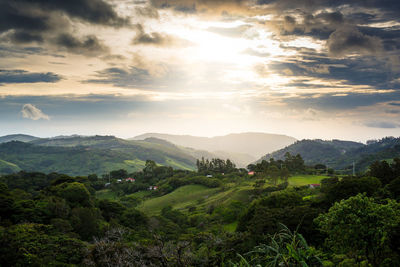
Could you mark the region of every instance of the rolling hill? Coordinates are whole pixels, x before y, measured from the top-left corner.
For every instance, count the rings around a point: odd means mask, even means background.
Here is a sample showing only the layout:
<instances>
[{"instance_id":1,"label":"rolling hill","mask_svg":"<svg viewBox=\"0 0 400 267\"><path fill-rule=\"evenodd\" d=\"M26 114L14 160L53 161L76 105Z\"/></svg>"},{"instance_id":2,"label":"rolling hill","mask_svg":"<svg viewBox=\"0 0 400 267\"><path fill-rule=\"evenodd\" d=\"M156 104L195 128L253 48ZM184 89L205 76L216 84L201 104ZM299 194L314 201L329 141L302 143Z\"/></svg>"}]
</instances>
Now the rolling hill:
<instances>
[{"instance_id":1,"label":"rolling hill","mask_svg":"<svg viewBox=\"0 0 400 267\"><path fill-rule=\"evenodd\" d=\"M3 143L13 141L29 142L40 138L34 136L22 134L12 134L14 135L10 135L2 136L0 138L0 143Z\"/></svg>"},{"instance_id":2,"label":"rolling hill","mask_svg":"<svg viewBox=\"0 0 400 267\"><path fill-rule=\"evenodd\" d=\"M209 158L231 158L240 168L255 159L244 154L236 153L233 158L231 154L219 151L215 153L177 145L165 140L153 137L142 140L127 140L110 136L81 136L77 135L65 136L60 136L49 138L40 138L24 135L12 135L8 136L0 137L4 142L0 144L0 173L9 173L21 170L31 171L52 172L61 172L72 175L86 175L90 173L104 174L112 170L124 168L129 171L136 171L142 169L147 159L153 160L161 165L171 166L178 169L194 169L196 160L202 157Z\"/></svg>"},{"instance_id":3,"label":"rolling hill","mask_svg":"<svg viewBox=\"0 0 400 267\"><path fill-rule=\"evenodd\" d=\"M324 164L335 169L348 169L355 162L357 171L365 171L370 164L377 160L382 160L391 159L395 157L400 157L400 138L387 137L375 142L371 142L366 145L361 143L346 141L334 140L330 141L318 140L302 140L284 148L268 154L257 161L268 160L271 158L278 159L284 159L284 155L288 152L292 154L300 154L303 158L306 165L313 165L319 163Z\"/></svg>"},{"instance_id":4,"label":"rolling hill","mask_svg":"<svg viewBox=\"0 0 400 267\"><path fill-rule=\"evenodd\" d=\"M142 169L147 159L153 160L161 165L167 165L179 169L194 169L196 158L189 153L172 144L163 144L145 141L130 141L117 138L113 136L93 136L89 137L73 136L74 137L38 139L34 140L29 143L14 141L0 144L0 160L2 160L0 167L0 173L9 173L13 170L39 171L48 173L51 172L59 172L71 175L86 175L91 173L102 174L106 173L110 171L123 168L129 171L137 171Z\"/></svg>"},{"instance_id":5,"label":"rolling hill","mask_svg":"<svg viewBox=\"0 0 400 267\"><path fill-rule=\"evenodd\" d=\"M245 166L261 156L294 143L296 139L290 136L264 133L244 133L232 134L208 138L209 137L199 137L187 135L175 135L156 133L148 133L131 138L131 140L143 140L147 138L152 137L163 139L180 146L209 151L224 158L229 158L239 165Z\"/></svg>"}]
</instances>

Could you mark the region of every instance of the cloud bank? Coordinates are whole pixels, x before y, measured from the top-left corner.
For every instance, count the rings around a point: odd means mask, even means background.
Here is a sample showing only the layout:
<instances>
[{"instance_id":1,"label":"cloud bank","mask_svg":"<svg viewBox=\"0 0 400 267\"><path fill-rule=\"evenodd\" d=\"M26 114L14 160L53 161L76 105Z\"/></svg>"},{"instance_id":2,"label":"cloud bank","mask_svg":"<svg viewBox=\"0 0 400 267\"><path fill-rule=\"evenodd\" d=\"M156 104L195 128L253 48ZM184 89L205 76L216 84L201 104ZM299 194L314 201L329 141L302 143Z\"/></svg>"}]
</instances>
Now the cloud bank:
<instances>
[{"instance_id":1,"label":"cloud bank","mask_svg":"<svg viewBox=\"0 0 400 267\"><path fill-rule=\"evenodd\" d=\"M24 104L21 111L23 119L24 118L34 120L38 120L42 119L46 120L50 120L50 117L41 111L40 109L33 105L28 103L29 104Z\"/></svg>"}]
</instances>

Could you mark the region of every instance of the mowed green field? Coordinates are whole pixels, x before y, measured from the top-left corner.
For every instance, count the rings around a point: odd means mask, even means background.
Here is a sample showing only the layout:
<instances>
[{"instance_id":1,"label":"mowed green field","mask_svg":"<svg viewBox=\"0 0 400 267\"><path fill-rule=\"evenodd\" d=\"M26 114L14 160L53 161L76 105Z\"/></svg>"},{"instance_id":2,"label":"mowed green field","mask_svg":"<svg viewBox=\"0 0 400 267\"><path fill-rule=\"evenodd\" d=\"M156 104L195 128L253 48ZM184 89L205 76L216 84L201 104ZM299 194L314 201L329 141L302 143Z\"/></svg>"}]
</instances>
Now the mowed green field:
<instances>
[{"instance_id":1,"label":"mowed green field","mask_svg":"<svg viewBox=\"0 0 400 267\"><path fill-rule=\"evenodd\" d=\"M329 176L319 175L297 175L289 178L289 185L292 186L301 186L311 184L319 184L322 179L329 178Z\"/></svg>"},{"instance_id":2,"label":"mowed green field","mask_svg":"<svg viewBox=\"0 0 400 267\"><path fill-rule=\"evenodd\" d=\"M219 188L208 188L202 185L187 185L181 187L170 193L166 195L146 200L138 208L148 214L156 214L160 212L163 208L170 205L177 209L181 209L186 207L190 205L197 205L199 200L206 199L217 192Z\"/></svg>"},{"instance_id":3,"label":"mowed green field","mask_svg":"<svg viewBox=\"0 0 400 267\"><path fill-rule=\"evenodd\" d=\"M187 210L190 206L194 206L198 209L204 209L212 204L217 205L223 205L235 200L245 202L249 202L249 197L253 188L252 186L247 184L224 189L220 188L208 188L202 185L189 185L183 186L166 195L146 200L138 208L148 214L158 214L165 207L169 205L176 209L183 210Z\"/></svg>"}]
</instances>

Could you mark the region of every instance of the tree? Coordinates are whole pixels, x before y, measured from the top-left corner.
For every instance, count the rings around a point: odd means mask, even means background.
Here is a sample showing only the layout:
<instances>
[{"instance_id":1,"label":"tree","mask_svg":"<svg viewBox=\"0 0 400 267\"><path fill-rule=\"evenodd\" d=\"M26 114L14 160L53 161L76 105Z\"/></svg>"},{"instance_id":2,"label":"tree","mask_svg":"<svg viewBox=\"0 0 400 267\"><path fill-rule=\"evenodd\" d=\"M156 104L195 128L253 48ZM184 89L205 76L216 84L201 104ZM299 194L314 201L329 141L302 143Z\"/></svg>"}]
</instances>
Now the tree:
<instances>
[{"instance_id":1,"label":"tree","mask_svg":"<svg viewBox=\"0 0 400 267\"><path fill-rule=\"evenodd\" d=\"M280 170L274 165L273 165L269 167L267 171L268 176L270 180L271 180L274 185L276 185L280 174Z\"/></svg>"},{"instance_id":2,"label":"tree","mask_svg":"<svg viewBox=\"0 0 400 267\"><path fill-rule=\"evenodd\" d=\"M98 181L98 177L97 174L91 174L89 175L88 176L88 180L93 183L93 182L97 182Z\"/></svg>"},{"instance_id":3,"label":"tree","mask_svg":"<svg viewBox=\"0 0 400 267\"><path fill-rule=\"evenodd\" d=\"M128 172L126 170L122 169L118 170L115 170L110 172L110 178L113 179L124 179L128 177Z\"/></svg>"},{"instance_id":4,"label":"tree","mask_svg":"<svg viewBox=\"0 0 400 267\"><path fill-rule=\"evenodd\" d=\"M400 199L400 176L389 183L385 188L386 189L390 192L391 196L391 198L395 199L399 201Z\"/></svg>"},{"instance_id":5,"label":"tree","mask_svg":"<svg viewBox=\"0 0 400 267\"><path fill-rule=\"evenodd\" d=\"M290 175L290 174L289 170L285 167L284 167L280 170L280 174L279 174L281 179L283 182L287 182Z\"/></svg>"},{"instance_id":6,"label":"tree","mask_svg":"<svg viewBox=\"0 0 400 267\"><path fill-rule=\"evenodd\" d=\"M68 237L67 235L57 233L51 226L39 224L19 224L0 230L0 266L72 266L79 265L84 257L85 247L84 243L77 239Z\"/></svg>"},{"instance_id":7,"label":"tree","mask_svg":"<svg viewBox=\"0 0 400 267\"><path fill-rule=\"evenodd\" d=\"M271 193L267 196L254 201L246 211L242 215L239 220L237 228L237 232L247 232L251 235L251 239L258 241L266 234L273 234L279 230L279 223L283 223L291 229L295 229L299 224L300 226L299 230L310 240L319 241L318 233L313 226L313 221L321 212L321 208L315 208L305 205L300 194L294 190L290 189Z\"/></svg>"},{"instance_id":8,"label":"tree","mask_svg":"<svg viewBox=\"0 0 400 267\"><path fill-rule=\"evenodd\" d=\"M98 236L100 232L100 228L101 216L99 209L89 208L83 208L79 207L71 210L71 224L73 227L75 232L79 234L83 240L90 241L94 237Z\"/></svg>"},{"instance_id":9,"label":"tree","mask_svg":"<svg viewBox=\"0 0 400 267\"><path fill-rule=\"evenodd\" d=\"M314 167L315 169L320 170L326 170L327 166L326 168L326 165L322 164L316 164Z\"/></svg>"},{"instance_id":10,"label":"tree","mask_svg":"<svg viewBox=\"0 0 400 267\"><path fill-rule=\"evenodd\" d=\"M382 183L384 185L390 183L390 181L394 179L395 178L395 174L393 170L389 164L385 161L375 161L374 163L370 165L370 169L369 172L370 176L378 178Z\"/></svg>"},{"instance_id":11,"label":"tree","mask_svg":"<svg viewBox=\"0 0 400 267\"><path fill-rule=\"evenodd\" d=\"M100 200L98 204L103 216L105 220L109 221L113 218L118 220L122 214L124 212L125 208L120 202L108 200L109 199L102 199L104 200Z\"/></svg>"},{"instance_id":12,"label":"tree","mask_svg":"<svg viewBox=\"0 0 400 267\"><path fill-rule=\"evenodd\" d=\"M328 213L322 214L315 220L321 231L327 234L326 243L335 253L346 254L358 262L360 256L367 260L374 266L378 266L385 258L390 242L389 238L395 227L399 225L400 219L400 205L394 201L389 200L387 204L379 204L375 202L373 198L369 198L364 194L358 194L358 195L334 204L334 206L329 209Z\"/></svg>"},{"instance_id":13,"label":"tree","mask_svg":"<svg viewBox=\"0 0 400 267\"><path fill-rule=\"evenodd\" d=\"M150 160L146 160L145 166L143 170L144 176L147 178L151 178L153 175L155 168L156 170L157 165L154 161Z\"/></svg>"},{"instance_id":14,"label":"tree","mask_svg":"<svg viewBox=\"0 0 400 267\"><path fill-rule=\"evenodd\" d=\"M235 164L229 159L225 160L217 158L213 158L210 162L207 158L205 161L204 156L201 160L197 160L196 163L197 168L199 173L207 174L208 173L229 173L233 172L237 170Z\"/></svg>"},{"instance_id":15,"label":"tree","mask_svg":"<svg viewBox=\"0 0 400 267\"><path fill-rule=\"evenodd\" d=\"M77 182L74 182L70 183L64 183L60 185L56 186L60 196L65 199L73 206L91 206L90 198L90 194L86 187L82 184Z\"/></svg>"},{"instance_id":16,"label":"tree","mask_svg":"<svg viewBox=\"0 0 400 267\"><path fill-rule=\"evenodd\" d=\"M132 229L137 229L139 228L147 225L148 219L146 215L142 212L136 209L132 208L125 210L121 218L121 224L127 227L134 228Z\"/></svg>"},{"instance_id":17,"label":"tree","mask_svg":"<svg viewBox=\"0 0 400 267\"><path fill-rule=\"evenodd\" d=\"M363 177L359 178L351 177L347 177L336 183L333 183L327 186L323 183L323 190L326 194L326 199L331 203L354 196L360 193L365 193L369 196L372 196L381 186L381 182L377 178L373 177Z\"/></svg>"}]
</instances>

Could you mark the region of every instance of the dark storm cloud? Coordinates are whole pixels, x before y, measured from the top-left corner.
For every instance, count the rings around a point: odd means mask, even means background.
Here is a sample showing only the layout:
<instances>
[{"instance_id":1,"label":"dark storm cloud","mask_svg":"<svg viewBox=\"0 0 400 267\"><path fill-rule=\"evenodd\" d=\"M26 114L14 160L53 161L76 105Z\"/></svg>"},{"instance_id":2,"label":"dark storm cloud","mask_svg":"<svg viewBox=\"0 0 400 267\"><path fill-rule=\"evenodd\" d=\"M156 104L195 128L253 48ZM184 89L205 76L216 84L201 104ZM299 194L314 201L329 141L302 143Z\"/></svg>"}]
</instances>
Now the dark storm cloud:
<instances>
[{"instance_id":1,"label":"dark storm cloud","mask_svg":"<svg viewBox=\"0 0 400 267\"><path fill-rule=\"evenodd\" d=\"M162 0L150 0L152 6L157 8L164 9L168 8L173 10L179 12L190 14L211 13L218 13L220 14L224 11L248 11L248 5L251 5L252 1L244 0L172 0L168 1Z\"/></svg>"},{"instance_id":2,"label":"dark storm cloud","mask_svg":"<svg viewBox=\"0 0 400 267\"><path fill-rule=\"evenodd\" d=\"M168 91L177 91L198 89L209 90L214 90L218 87L218 90L239 90L251 87L251 83L242 82L238 83L227 83L219 78L223 75L229 65L225 64L220 64L206 65L207 69L200 74L187 72L187 68L174 65L160 63L148 62L144 59L138 59L134 66L127 68L117 68L119 67L108 68L97 72L94 78L83 81L83 83L110 84L117 87L126 88L131 88L147 90Z\"/></svg>"},{"instance_id":3,"label":"dark storm cloud","mask_svg":"<svg viewBox=\"0 0 400 267\"><path fill-rule=\"evenodd\" d=\"M61 80L60 76L56 74L51 72L45 73L40 73L30 72L23 70L0 70L0 84L21 83L40 83L38 82L52 83L57 82Z\"/></svg>"},{"instance_id":4,"label":"dark storm cloud","mask_svg":"<svg viewBox=\"0 0 400 267\"><path fill-rule=\"evenodd\" d=\"M33 42L42 43L43 41L43 37L39 34L31 33L26 31L22 31L18 30L18 31L13 32L10 37L13 43L29 43Z\"/></svg>"},{"instance_id":5,"label":"dark storm cloud","mask_svg":"<svg viewBox=\"0 0 400 267\"><path fill-rule=\"evenodd\" d=\"M377 89L399 89L397 84L394 81L400 76L396 71L392 71L388 65L387 67L385 60L367 56L349 59L347 58L337 59L311 53L300 53L288 62L279 62L277 61L269 63L269 68L275 71L291 76L308 77L308 81L314 78L318 78L335 81L344 81L348 86L355 85L367 85ZM316 88L312 84L310 87Z\"/></svg>"},{"instance_id":6,"label":"dark storm cloud","mask_svg":"<svg viewBox=\"0 0 400 267\"><path fill-rule=\"evenodd\" d=\"M15 0L13 1L5 1L0 4L0 18L1 16L0 30L4 30L12 28L32 30L46 30L52 26L48 24L49 20L49 12L60 12L65 14L70 17L79 19L90 23L114 26L120 26L127 21L123 18L119 17L110 4L102 0L37 0L33 1L25 0Z\"/></svg>"},{"instance_id":7,"label":"dark storm cloud","mask_svg":"<svg viewBox=\"0 0 400 267\"><path fill-rule=\"evenodd\" d=\"M135 13L139 16L151 18L156 19L160 18L159 17L159 15L158 10L150 6L147 6L141 7L140 6L135 8Z\"/></svg>"},{"instance_id":8,"label":"dark storm cloud","mask_svg":"<svg viewBox=\"0 0 400 267\"><path fill-rule=\"evenodd\" d=\"M62 11L66 13L70 16L95 24L100 24L114 26L120 26L127 22L126 20L118 16L114 10L112 6L105 1L101 0L67 0L69 1L61 0L36 0L35 2L42 8L50 10L57 10Z\"/></svg>"},{"instance_id":9,"label":"dark storm cloud","mask_svg":"<svg viewBox=\"0 0 400 267\"><path fill-rule=\"evenodd\" d=\"M92 51L105 52L104 45L95 37L91 35L84 37L72 36L71 29L71 20L77 20L87 23L107 26L118 27L125 25L129 22L118 15L110 4L102 0L37 0L33 1L25 0L15 0L13 1L0 1L0 31L3 35L1 42L9 42L17 44L42 43L55 44L59 47L65 48L70 52L82 54L88 51L88 55L98 55Z\"/></svg>"},{"instance_id":10,"label":"dark storm cloud","mask_svg":"<svg viewBox=\"0 0 400 267\"><path fill-rule=\"evenodd\" d=\"M339 27L345 23L345 20L341 12L331 12L321 11L315 14L308 13L304 13L300 12L298 15L299 19L294 18L293 16L287 15L282 18L281 17L281 21L277 21L278 25L280 23L282 28L281 30L281 34L286 35L299 35L310 36L319 39L327 39L331 33L335 31Z\"/></svg>"},{"instance_id":11,"label":"dark storm cloud","mask_svg":"<svg viewBox=\"0 0 400 267\"><path fill-rule=\"evenodd\" d=\"M51 27L48 23L49 17L43 14L34 14L33 10L28 7L30 7L29 3L26 7L19 1L0 1L0 32L6 31L10 29L20 29L34 31L42 31L47 30Z\"/></svg>"},{"instance_id":12,"label":"dark storm cloud","mask_svg":"<svg viewBox=\"0 0 400 267\"><path fill-rule=\"evenodd\" d=\"M332 56L337 56L341 57L356 53L361 56L365 55L384 56L388 57L387 52L392 51L399 53L400 48L399 27L390 26L392 22L400 22L398 14L400 14L400 1L390 0L374 0L362 1L340 0L335 1L327 0L299 0L295 1L287 0L258 0L257 3L276 16L271 24L278 28L280 36L275 36L279 41L281 36L308 36L317 39L327 40L327 48ZM375 27L373 23L388 23L384 26Z\"/></svg>"},{"instance_id":13,"label":"dark storm cloud","mask_svg":"<svg viewBox=\"0 0 400 267\"><path fill-rule=\"evenodd\" d=\"M96 78L83 81L85 83L110 84L117 87L128 88L135 88L157 90L164 90L170 88L167 86L174 86L178 90L180 85L184 84L187 82L185 74L176 70L171 70L167 67L163 70L158 73L151 73L155 70L150 70L140 67L132 66L131 68L125 69L114 67L105 69L100 71L96 74Z\"/></svg>"},{"instance_id":14,"label":"dark storm cloud","mask_svg":"<svg viewBox=\"0 0 400 267\"><path fill-rule=\"evenodd\" d=\"M6 58L13 57L20 58L25 57L29 55L39 54L44 53L43 48L37 47L26 47L20 48L22 47L8 46L0 45L0 58Z\"/></svg>"},{"instance_id":15,"label":"dark storm cloud","mask_svg":"<svg viewBox=\"0 0 400 267\"><path fill-rule=\"evenodd\" d=\"M378 37L366 35L360 32L357 28L347 27L343 27L338 29L330 35L328 41L327 45L330 53L335 56L341 56L345 55L349 53L370 54L376 54L382 51L383 47L382 41Z\"/></svg>"},{"instance_id":16,"label":"dark storm cloud","mask_svg":"<svg viewBox=\"0 0 400 267\"><path fill-rule=\"evenodd\" d=\"M64 33L59 35L55 40L55 44L62 47L66 48L70 52L78 54L83 54L89 56L94 56L108 51L108 48L104 45L102 43L96 36L92 35L87 36L82 39L79 39L68 33Z\"/></svg>"},{"instance_id":17,"label":"dark storm cloud","mask_svg":"<svg viewBox=\"0 0 400 267\"><path fill-rule=\"evenodd\" d=\"M117 87L141 89L146 90L171 91L171 87L176 91L193 88L193 76L180 68L176 68L176 66L164 65L156 66L152 64L148 66L141 66L139 64L126 69L114 67L105 69L96 73L95 78L82 81L85 83L106 84L110 84ZM217 67L210 67L209 72L203 73L204 77L198 78L198 81L195 86L208 89L210 87L223 88L228 87L231 89L238 85L233 86L230 84L221 83L218 79L221 70ZM207 76L207 80L203 78Z\"/></svg>"},{"instance_id":18,"label":"dark storm cloud","mask_svg":"<svg viewBox=\"0 0 400 267\"><path fill-rule=\"evenodd\" d=\"M400 11L400 5L399 1L395 0L371 0L365 1L343 0L295 0L297 1L289 0L257 0L257 5L268 5L272 7L277 10L283 11L288 10L294 10L299 9L305 11L312 11L329 8L351 7L357 10L360 8L368 8L377 9L393 14L396 12Z\"/></svg>"},{"instance_id":19,"label":"dark storm cloud","mask_svg":"<svg viewBox=\"0 0 400 267\"><path fill-rule=\"evenodd\" d=\"M364 27L358 27L359 31L366 35L372 36L376 36L380 38L382 40L385 50L389 51L396 50L400 49L400 29L391 27L384 28L368 27L362 26Z\"/></svg>"},{"instance_id":20,"label":"dark storm cloud","mask_svg":"<svg viewBox=\"0 0 400 267\"><path fill-rule=\"evenodd\" d=\"M400 98L400 92L395 92L391 93L376 93L370 94L350 93L346 95L325 95L318 97L315 95L310 95L307 97L297 97L287 98L282 101L287 104L291 107L300 108L311 108L319 110L327 111L344 110L349 110L360 107L365 107L374 105L379 103L383 103L394 100L399 102Z\"/></svg>"},{"instance_id":21,"label":"dark storm cloud","mask_svg":"<svg viewBox=\"0 0 400 267\"><path fill-rule=\"evenodd\" d=\"M113 67L115 68L110 68L97 72L98 79L91 79L84 82L90 83L109 84L113 84L114 86L125 87L131 87L144 86L152 84L152 78L148 70L135 67L127 70L121 68Z\"/></svg>"},{"instance_id":22,"label":"dark storm cloud","mask_svg":"<svg viewBox=\"0 0 400 267\"><path fill-rule=\"evenodd\" d=\"M400 124L399 123L384 121L370 121L372 122L368 122L364 123L365 126L373 128L382 128L387 129L400 128Z\"/></svg>"},{"instance_id":23,"label":"dark storm cloud","mask_svg":"<svg viewBox=\"0 0 400 267\"><path fill-rule=\"evenodd\" d=\"M141 44L144 45L165 46L186 46L190 44L190 42L171 35L156 32L146 33L142 25L140 24L135 24L136 34L132 41L132 44L137 45Z\"/></svg>"},{"instance_id":24,"label":"dark storm cloud","mask_svg":"<svg viewBox=\"0 0 400 267\"><path fill-rule=\"evenodd\" d=\"M385 110L385 113L392 114L400 114L400 110L392 109L388 110Z\"/></svg>"}]
</instances>

